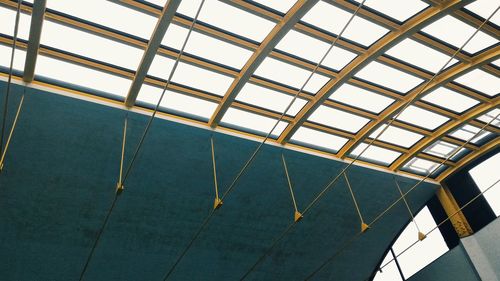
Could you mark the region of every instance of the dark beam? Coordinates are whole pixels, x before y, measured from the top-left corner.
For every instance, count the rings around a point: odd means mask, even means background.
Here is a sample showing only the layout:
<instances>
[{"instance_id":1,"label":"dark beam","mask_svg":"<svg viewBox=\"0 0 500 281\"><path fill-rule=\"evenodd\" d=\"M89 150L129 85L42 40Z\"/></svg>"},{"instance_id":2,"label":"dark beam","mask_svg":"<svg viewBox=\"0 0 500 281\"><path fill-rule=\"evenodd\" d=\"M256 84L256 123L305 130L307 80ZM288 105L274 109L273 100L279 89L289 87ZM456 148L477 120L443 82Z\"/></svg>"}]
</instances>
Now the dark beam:
<instances>
[{"instance_id":1,"label":"dark beam","mask_svg":"<svg viewBox=\"0 0 500 281\"><path fill-rule=\"evenodd\" d=\"M30 28L29 38L25 63L24 69L23 80L28 83L33 81L37 58L40 42L43 22L46 5L46 0L35 0L33 5L31 21Z\"/></svg>"}]
</instances>

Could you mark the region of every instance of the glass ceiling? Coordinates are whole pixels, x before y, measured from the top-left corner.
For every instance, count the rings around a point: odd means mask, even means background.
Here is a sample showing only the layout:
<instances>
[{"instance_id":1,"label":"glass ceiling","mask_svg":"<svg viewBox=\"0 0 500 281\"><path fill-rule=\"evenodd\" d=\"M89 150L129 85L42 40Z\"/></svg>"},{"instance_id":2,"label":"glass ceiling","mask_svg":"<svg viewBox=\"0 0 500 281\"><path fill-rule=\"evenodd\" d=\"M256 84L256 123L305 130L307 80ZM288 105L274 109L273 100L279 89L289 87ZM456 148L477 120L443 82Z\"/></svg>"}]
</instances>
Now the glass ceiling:
<instances>
[{"instance_id":1,"label":"glass ceiling","mask_svg":"<svg viewBox=\"0 0 500 281\"><path fill-rule=\"evenodd\" d=\"M342 159L357 157L384 128L391 117L401 110L406 102L418 94L412 105L408 106L361 156L359 161L394 171L399 170L423 176L447 158L444 168L432 174L436 178L440 172L459 166L468 154L480 155L487 145L499 141L500 125L499 111L500 74L500 11L492 18L446 67L442 73L438 72L454 53L496 8L494 1L482 0L432 15L434 7L423 1L367 0L273 131L269 141L292 145ZM278 41L272 29L287 28L280 22L294 17L296 1L290 0L233 2L206 0L160 107L161 112L259 138L269 133L346 24L360 1L320 1L309 10ZM47 4L35 72L36 81L120 101L125 100L166 1L160 0L119 2L102 0L70 1L47 0ZM201 0L183 0L165 34L137 98L135 107L154 108L186 37ZM10 0L0 0L0 70L4 77L8 71L17 4ZM18 81L22 77L28 41L33 1L23 2L14 65ZM210 123L224 101L221 122ZM437 72L430 88L419 94L423 85ZM414 17L422 18L424 23L413 28L411 24ZM265 57L260 63L252 57L257 51ZM235 81L243 82L241 89L233 93ZM409 30L399 37L395 36L401 30ZM451 156L460 146L464 146L455 156ZM396 43L387 38L399 38Z\"/></svg>"}]
</instances>

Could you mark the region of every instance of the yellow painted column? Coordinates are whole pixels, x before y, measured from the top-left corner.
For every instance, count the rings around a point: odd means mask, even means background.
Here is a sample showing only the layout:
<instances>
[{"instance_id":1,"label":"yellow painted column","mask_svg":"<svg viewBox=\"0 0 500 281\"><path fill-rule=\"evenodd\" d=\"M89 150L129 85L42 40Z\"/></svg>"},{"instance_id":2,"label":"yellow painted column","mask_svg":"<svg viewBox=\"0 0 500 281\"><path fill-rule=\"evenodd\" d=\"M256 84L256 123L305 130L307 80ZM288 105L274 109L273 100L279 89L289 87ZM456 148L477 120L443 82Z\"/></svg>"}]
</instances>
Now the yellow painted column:
<instances>
[{"instance_id":1,"label":"yellow painted column","mask_svg":"<svg viewBox=\"0 0 500 281\"><path fill-rule=\"evenodd\" d=\"M450 217L450 221L458 235L461 238L469 236L473 234L473 232L468 222L463 213L459 210L460 208L451 193L448 188L444 187L440 187L437 192L437 196L440 202L448 217Z\"/></svg>"}]
</instances>

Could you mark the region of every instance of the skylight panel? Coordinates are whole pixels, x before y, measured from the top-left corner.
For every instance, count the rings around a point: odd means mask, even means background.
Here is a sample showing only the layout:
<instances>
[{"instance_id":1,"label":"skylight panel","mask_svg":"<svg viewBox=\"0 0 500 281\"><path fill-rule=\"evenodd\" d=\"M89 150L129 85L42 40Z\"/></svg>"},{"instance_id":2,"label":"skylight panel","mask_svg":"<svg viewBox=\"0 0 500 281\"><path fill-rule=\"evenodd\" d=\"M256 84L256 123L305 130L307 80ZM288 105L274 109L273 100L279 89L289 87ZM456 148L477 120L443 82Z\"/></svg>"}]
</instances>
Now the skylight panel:
<instances>
[{"instance_id":1,"label":"skylight panel","mask_svg":"<svg viewBox=\"0 0 500 281\"><path fill-rule=\"evenodd\" d=\"M158 20L157 18L149 15L110 1L94 0L87 0L83 1L48 1L47 7L67 14L73 16L92 22L142 38L149 40L156 24Z\"/></svg>"},{"instance_id":2,"label":"skylight panel","mask_svg":"<svg viewBox=\"0 0 500 281\"><path fill-rule=\"evenodd\" d=\"M372 145L366 149L363 153L361 152L369 145L365 143L361 143L350 153L354 156L361 154L360 159L366 159L372 161L370 162L382 163L386 165L389 165L401 155L401 153L391 150L376 146Z\"/></svg>"},{"instance_id":3,"label":"skylight panel","mask_svg":"<svg viewBox=\"0 0 500 281\"><path fill-rule=\"evenodd\" d=\"M370 120L366 118L340 110L335 109L327 106L322 105L316 109L308 119L308 120L328 126L346 131L353 133L357 132L369 122Z\"/></svg>"},{"instance_id":4,"label":"skylight panel","mask_svg":"<svg viewBox=\"0 0 500 281\"><path fill-rule=\"evenodd\" d=\"M486 130L481 130L480 128L466 124L460 128L450 133L449 135L456 138L460 139L464 141L469 141L475 144L479 143L479 142L488 136L490 136L492 133ZM474 138L471 140L469 139Z\"/></svg>"},{"instance_id":5,"label":"skylight panel","mask_svg":"<svg viewBox=\"0 0 500 281\"><path fill-rule=\"evenodd\" d=\"M131 80L93 69L86 67L41 55L38 56L35 73L36 75L45 77L60 81L63 83L69 83L74 85L96 90L121 97L125 97L131 85Z\"/></svg>"},{"instance_id":6,"label":"skylight panel","mask_svg":"<svg viewBox=\"0 0 500 281\"><path fill-rule=\"evenodd\" d=\"M492 64L493 64L499 68L500 68L500 59L498 59L492 62Z\"/></svg>"},{"instance_id":7,"label":"skylight panel","mask_svg":"<svg viewBox=\"0 0 500 281\"><path fill-rule=\"evenodd\" d=\"M301 20L316 26L328 32L338 35L349 20L352 14L323 1L319 1ZM373 23L360 17L355 16L343 34L342 37L349 39L365 46L369 46L386 34L389 30Z\"/></svg>"},{"instance_id":8,"label":"skylight panel","mask_svg":"<svg viewBox=\"0 0 500 281\"><path fill-rule=\"evenodd\" d=\"M452 160L456 159L459 155L465 151L465 149L463 148L459 149L458 152L454 152L458 149L458 145L453 144L443 141L438 141L427 147L424 151L426 153L446 159L451 156Z\"/></svg>"},{"instance_id":9,"label":"skylight panel","mask_svg":"<svg viewBox=\"0 0 500 281\"><path fill-rule=\"evenodd\" d=\"M253 0L253 1L261 4L266 6L283 13L286 14L289 10L296 2L295 0Z\"/></svg>"},{"instance_id":10,"label":"skylight panel","mask_svg":"<svg viewBox=\"0 0 500 281\"><path fill-rule=\"evenodd\" d=\"M280 50L316 63L318 63L330 47L330 44L314 38L294 30L290 30L286 35L279 43L276 48ZM354 59L357 55L341 48L334 46L323 61L322 65L326 66L335 70L339 71Z\"/></svg>"},{"instance_id":11,"label":"skylight panel","mask_svg":"<svg viewBox=\"0 0 500 281\"><path fill-rule=\"evenodd\" d=\"M252 55L252 52L246 49L201 33L196 31L192 31L187 44L185 48L185 52L219 63L224 64L237 69L241 69ZM180 50L188 34L188 29L175 24L170 24L161 44L175 49Z\"/></svg>"},{"instance_id":12,"label":"skylight panel","mask_svg":"<svg viewBox=\"0 0 500 281\"><path fill-rule=\"evenodd\" d=\"M485 94L491 97L497 95L500 91L500 78L479 69L475 69L467 73L454 80L454 81L464 85L475 90Z\"/></svg>"},{"instance_id":13,"label":"skylight panel","mask_svg":"<svg viewBox=\"0 0 500 281\"><path fill-rule=\"evenodd\" d=\"M302 87L311 73L312 72L295 66L270 57L267 57L256 70L255 74L264 78L268 79L299 89ZM312 93L316 93L330 79L325 76L315 73L304 88L304 90Z\"/></svg>"},{"instance_id":14,"label":"skylight panel","mask_svg":"<svg viewBox=\"0 0 500 281\"><path fill-rule=\"evenodd\" d=\"M397 119L408 123L413 124L426 129L433 130L437 128L449 120L449 118L433 112L426 110L420 108L412 105L410 105L399 115Z\"/></svg>"},{"instance_id":15,"label":"skylight panel","mask_svg":"<svg viewBox=\"0 0 500 281\"><path fill-rule=\"evenodd\" d=\"M421 68L434 73L438 72L442 67L451 57L442 53L415 41L411 39L406 39L401 42L386 52L386 54L403 61ZM448 67L459 61L453 58L450 63L446 66Z\"/></svg>"},{"instance_id":16,"label":"skylight panel","mask_svg":"<svg viewBox=\"0 0 500 281\"><path fill-rule=\"evenodd\" d=\"M341 137L312 129L301 127L294 133L295 134L291 137L291 141L297 143L321 149L324 149L336 152L342 148L349 139Z\"/></svg>"},{"instance_id":17,"label":"skylight panel","mask_svg":"<svg viewBox=\"0 0 500 281\"><path fill-rule=\"evenodd\" d=\"M387 142L407 148L411 147L413 145L421 139L423 138L423 135L393 126L388 127L377 139L381 141ZM388 125L383 124L374 131L369 137L373 139L379 135L379 133Z\"/></svg>"},{"instance_id":18,"label":"skylight panel","mask_svg":"<svg viewBox=\"0 0 500 281\"><path fill-rule=\"evenodd\" d=\"M479 103L479 101L443 87L440 87L421 98L425 101L453 111L459 113L461 113L471 108Z\"/></svg>"},{"instance_id":19,"label":"skylight panel","mask_svg":"<svg viewBox=\"0 0 500 281\"><path fill-rule=\"evenodd\" d=\"M41 44L42 44L76 54L136 71L141 60L144 50L137 48L86 32L60 24L45 20L43 26L41 36Z\"/></svg>"},{"instance_id":20,"label":"skylight panel","mask_svg":"<svg viewBox=\"0 0 500 281\"><path fill-rule=\"evenodd\" d=\"M9 46L5 46L7 45L0 44L0 65L7 68L10 68L11 54L12 48ZM20 71L23 71L25 62L26 52L23 50L16 49L14 55L13 69Z\"/></svg>"},{"instance_id":21,"label":"skylight panel","mask_svg":"<svg viewBox=\"0 0 500 281\"><path fill-rule=\"evenodd\" d=\"M484 19L487 19L491 14L497 8L498 4L499 3L494 1L488 0L477 0L472 3L465 6L466 9L478 15ZM500 14L498 11L490 20L490 22L492 22L497 25L500 26Z\"/></svg>"},{"instance_id":22,"label":"skylight panel","mask_svg":"<svg viewBox=\"0 0 500 281\"><path fill-rule=\"evenodd\" d=\"M437 168L439 164L435 162L415 157L414 156L408 163L404 165L404 168L406 168L423 174L434 173Z\"/></svg>"},{"instance_id":23,"label":"skylight panel","mask_svg":"<svg viewBox=\"0 0 500 281\"><path fill-rule=\"evenodd\" d=\"M214 0L207 0L201 10L198 20L239 35L261 43L263 40L275 26L275 23L264 18L255 15L251 13L227 4ZM182 1L177 11L177 12L185 15L194 18L200 4L201 0L192 0L188 1Z\"/></svg>"},{"instance_id":24,"label":"skylight panel","mask_svg":"<svg viewBox=\"0 0 500 281\"><path fill-rule=\"evenodd\" d=\"M442 18L422 29L422 31L426 33L450 44L457 48L461 47L477 29L449 15L447 15ZM498 40L481 31L479 31L467 45L462 49L467 52L473 54L482 50L498 42Z\"/></svg>"},{"instance_id":25,"label":"skylight panel","mask_svg":"<svg viewBox=\"0 0 500 281\"><path fill-rule=\"evenodd\" d=\"M376 84L383 86L387 88L392 89L401 93L406 93L414 88L418 85L423 82L423 80L415 76L406 73L378 62L374 61L367 65L362 69L354 75L357 77Z\"/></svg>"},{"instance_id":26,"label":"skylight panel","mask_svg":"<svg viewBox=\"0 0 500 281\"><path fill-rule=\"evenodd\" d=\"M375 113L379 113L390 105L394 100L385 96L345 83L337 89L329 98L337 101Z\"/></svg>"},{"instance_id":27,"label":"skylight panel","mask_svg":"<svg viewBox=\"0 0 500 281\"><path fill-rule=\"evenodd\" d=\"M405 1L383 0L369 0L364 3L364 5L388 16L401 22L403 22L421 11L429 5L422 1L416 0ZM359 3L361 0L353 0Z\"/></svg>"},{"instance_id":28,"label":"skylight panel","mask_svg":"<svg viewBox=\"0 0 500 281\"><path fill-rule=\"evenodd\" d=\"M178 112L190 115L201 117L207 120L211 117L217 106L217 103L212 102L190 96L167 90L160 104L160 107L164 108L171 112L176 113ZM143 84L138 96L137 101L146 103L154 106L157 104L163 89L145 84Z\"/></svg>"},{"instance_id":29,"label":"skylight panel","mask_svg":"<svg viewBox=\"0 0 500 281\"><path fill-rule=\"evenodd\" d=\"M13 37L16 17L16 10L5 8L0 5L0 33ZM19 21L18 34L18 38L28 40L30 27L31 16L21 12Z\"/></svg>"},{"instance_id":30,"label":"skylight panel","mask_svg":"<svg viewBox=\"0 0 500 281\"><path fill-rule=\"evenodd\" d=\"M228 76L211 71L185 63L180 62L173 76L172 81L186 86L198 89L221 96L225 94L234 79ZM168 79L170 72L174 64L174 60L160 55L156 55L150 68L148 74L165 80Z\"/></svg>"},{"instance_id":31,"label":"skylight panel","mask_svg":"<svg viewBox=\"0 0 500 281\"><path fill-rule=\"evenodd\" d=\"M229 108L222 118L221 123L223 125L228 125L231 127L236 127L240 129L245 129L265 134L269 133L278 120L264 116L238 109L233 108ZM280 121L276 127L270 135L275 137L280 135L287 126L288 122Z\"/></svg>"},{"instance_id":32,"label":"skylight panel","mask_svg":"<svg viewBox=\"0 0 500 281\"><path fill-rule=\"evenodd\" d=\"M293 96L276 91L272 90L268 88L256 85L252 83L246 83L237 96L235 100L264 108L281 113L285 110L292 100ZM287 113L288 115L295 116L302 108L307 102L305 99L297 98L294 102L290 108Z\"/></svg>"},{"instance_id":33,"label":"skylight panel","mask_svg":"<svg viewBox=\"0 0 500 281\"><path fill-rule=\"evenodd\" d=\"M490 157L470 170L469 172L480 191L484 192L483 195L498 218L500 215L500 183L497 182L498 178L498 167L500 167L500 153L496 153L496 154ZM489 190L486 192L487 188Z\"/></svg>"},{"instance_id":34,"label":"skylight panel","mask_svg":"<svg viewBox=\"0 0 500 281\"><path fill-rule=\"evenodd\" d=\"M500 113L500 109L496 108L492 110L483 115L478 118L477 119L483 122L488 124L488 123L493 126L500 127L500 116L497 115Z\"/></svg>"}]
</instances>

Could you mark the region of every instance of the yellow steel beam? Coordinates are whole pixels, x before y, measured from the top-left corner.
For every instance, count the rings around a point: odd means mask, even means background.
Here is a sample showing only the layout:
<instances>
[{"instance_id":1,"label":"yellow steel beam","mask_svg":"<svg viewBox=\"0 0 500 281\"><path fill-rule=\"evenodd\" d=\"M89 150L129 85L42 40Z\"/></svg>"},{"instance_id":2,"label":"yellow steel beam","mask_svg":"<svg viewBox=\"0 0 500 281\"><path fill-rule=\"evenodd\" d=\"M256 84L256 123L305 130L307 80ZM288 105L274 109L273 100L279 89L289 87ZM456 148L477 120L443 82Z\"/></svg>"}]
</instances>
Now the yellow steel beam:
<instances>
[{"instance_id":1,"label":"yellow steel beam","mask_svg":"<svg viewBox=\"0 0 500 281\"><path fill-rule=\"evenodd\" d=\"M338 88L344 83L348 81L356 72L369 63L377 58L387 50L426 25L434 21L453 10L458 8L463 5L462 1L456 0L446 1L446 5L438 7L430 7L426 10L418 15L410 19L398 29L389 33L370 47L367 52L361 55L356 58L340 72L336 78L329 81L314 97L310 102L307 103L297 115L294 122L290 123L278 139L279 143L285 143L306 120L312 113L317 108Z\"/></svg>"},{"instance_id":2,"label":"yellow steel beam","mask_svg":"<svg viewBox=\"0 0 500 281\"><path fill-rule=\"evenodd\" d=\"M457 119L453 120L442 126L438 129L430 136L424 138L414 145L411 148L408 153L401 157L393 163L390 167L390 169L395 170L399 169L402 166L409 160L422 151L427 147L433 143L438 140L443 136L465 124L466 124L471 120L476 118L488 112L496 107L500 105L500 97L497 97L490 103L482 104L474 108L467 113L461 116Z\"/></svg>"},{"instance_id":3,"label":"yellow steel beam","mask_svg":"<svg viewBox=\"0 0 500 281\"><path fill-rule=\"evenodd\" d=\"M436 179L437 181L441 182L449 176L455 172L458 171L465 166L471 162L475 159L499 147L500 145L500 137L496 137L496 138L484 145L478 150L474 152L472 152L465 156L464 158L457 162L456 166L454 167L449 168L440 174Z\"/></svg>"},{"instance_id":4,"label":"yellow steel beam","mask_svg":"<svg viewBox=\"0 0 500 281\"><path fill-rule=\"evenodd\" d=\"M450 219L450 221L456 232L460 238L466 237L472 235L473 233L472 229L469 224L464 214L460 210L460 208L448 188L444 187L440 187L436 192L437 197L443 208Z\"/></svg>"}]
</instances>

